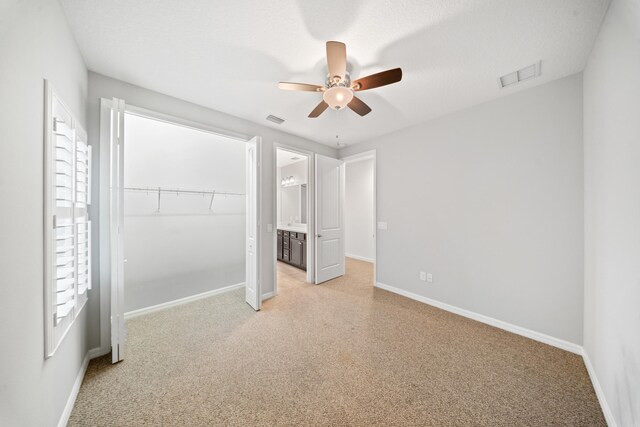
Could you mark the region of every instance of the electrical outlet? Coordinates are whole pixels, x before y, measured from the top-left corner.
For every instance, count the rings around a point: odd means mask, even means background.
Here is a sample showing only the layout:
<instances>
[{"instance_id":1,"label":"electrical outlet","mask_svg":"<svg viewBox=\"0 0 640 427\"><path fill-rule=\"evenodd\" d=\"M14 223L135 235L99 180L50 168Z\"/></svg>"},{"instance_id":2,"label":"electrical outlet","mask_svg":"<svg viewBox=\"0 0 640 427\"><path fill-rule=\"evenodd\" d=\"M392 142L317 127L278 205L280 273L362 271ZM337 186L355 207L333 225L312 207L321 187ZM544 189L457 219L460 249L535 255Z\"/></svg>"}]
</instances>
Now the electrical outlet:
<instances>
[{"instance_id":1,"label":"electrical outlet","mask_svg":"<svg viewBox=\"0 0 640 427\"><path fill-rule=\"evenodd\" d=\"M386 222L381 221L377 223L377 228L381 230L386 230L387 228L387 222Z\"/></svg>"},{"instance_id":2,"label":"electrical outlet","mask_svg":"<svg viewBox=\"0 0 640 427\"><path fill-rule=\"evenodd\" d=\"M433 281L433 275L430 273L429 272L426 276L426 278L427 282L432 283Z\"/></svg>"},{"instance_id":3,"label":"electrical outlet","mask_svg":"<svg viewBox=\"0 0 640 427\"><path fill-rule=\"evenodd\" d=\"M425 272L420 272L419 275L419 279L422 281L426 281L427 279L427 273Z\"/></svg>"}]
</instances>

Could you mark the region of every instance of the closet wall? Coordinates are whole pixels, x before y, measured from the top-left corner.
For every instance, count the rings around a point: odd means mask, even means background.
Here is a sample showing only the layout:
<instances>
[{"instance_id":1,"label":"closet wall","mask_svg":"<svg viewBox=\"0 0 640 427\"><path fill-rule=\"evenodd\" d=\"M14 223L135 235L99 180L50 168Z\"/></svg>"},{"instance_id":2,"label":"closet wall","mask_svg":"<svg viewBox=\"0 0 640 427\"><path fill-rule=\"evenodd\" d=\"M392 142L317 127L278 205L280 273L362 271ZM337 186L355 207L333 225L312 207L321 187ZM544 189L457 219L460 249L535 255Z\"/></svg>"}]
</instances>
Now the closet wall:
<instances>
[{"instance_id":1,"label":"closet wall","mask_svg":"<svg viewBox=\"0 0 640 427\"><path fill-rule=\"evenodd\" d=\"M204 132L133 115L127 113L125 132L125 188L125 239L125 311L127 312L245 282L245 143ZM158 202L158 188L169 189L227 192L241 194L237 196L220 194L213 197L208 194L191 194L184 192L161 192ZM148 192L133 189L153 188Z\"/></svg>"}]
</instances>

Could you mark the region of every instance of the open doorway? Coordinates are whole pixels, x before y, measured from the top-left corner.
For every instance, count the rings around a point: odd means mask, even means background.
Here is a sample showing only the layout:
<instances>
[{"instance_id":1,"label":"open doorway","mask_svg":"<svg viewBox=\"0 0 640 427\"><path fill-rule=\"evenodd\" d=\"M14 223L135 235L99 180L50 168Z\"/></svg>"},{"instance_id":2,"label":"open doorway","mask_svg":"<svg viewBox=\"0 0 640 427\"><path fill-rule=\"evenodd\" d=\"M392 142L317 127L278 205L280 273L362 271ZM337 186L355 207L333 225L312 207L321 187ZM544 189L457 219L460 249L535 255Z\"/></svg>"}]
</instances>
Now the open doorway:
<instances>
[{"instance_id":1,"label":"open doorway","mask_svg":"<svg viewBox=\"0 0 640 427\"><path fill-rule=\"evenodd\" d=\"M261 305L259 281L260 211L258 202L260 195L260 137L251 138L131 106L125 107L124 101L101 99L101 149L105 149L107 156L101 156L101 195L108 195L100 209L101 222L107 226L101 230L101 250L110 255L101 259L101 268L109 287L101 287L101 320L107 327L101 329L101 347L105 349L110 341L113 364L124 359L127 337L126 319L138 315L237 289L237 303L243 305L245 301L256 311Z\"/></svg>"},{"instance_id":2,"label":"open doorway","mask_svg":"<svg viewBox=\"0 0 640 427\"><path fill-rule=\"evenodd\" d=\"M345 199L345 244L346 266L347 271L357 271L369 277L373 277L373 282L375 286L376 240L376 162L375 151L370 151L345 158Z\"/></svg>"},{"instance_id":3,"label":"open doorway","mask_svg":"<svg viewBox=\"0 0 640 427\"><path fill-rule=\"evenodd\" d=\"M245 191L246 182L245 159L246 151L245 144L230 138L142 116L126 113L124 179L124 251L126 262L124 271L125 317L132 317L182 302L244 287L246 255L245 250L245 224L246 220Z\"/></svg>"},{"instance_id":4,"label":"open doorway","mask_svg":"<svg viewBox=\"0 0 640 427\"><path fill-rule=\"evenodd\" d=\"M276 180L275 185L276 225L275 260L275 288L277 292L302 286L313 282L313 269L311 225L311 199L312 195L311 170L311 154L302 152L294 149L276 146L275 151Z\"/></svg>"}]
</instances>

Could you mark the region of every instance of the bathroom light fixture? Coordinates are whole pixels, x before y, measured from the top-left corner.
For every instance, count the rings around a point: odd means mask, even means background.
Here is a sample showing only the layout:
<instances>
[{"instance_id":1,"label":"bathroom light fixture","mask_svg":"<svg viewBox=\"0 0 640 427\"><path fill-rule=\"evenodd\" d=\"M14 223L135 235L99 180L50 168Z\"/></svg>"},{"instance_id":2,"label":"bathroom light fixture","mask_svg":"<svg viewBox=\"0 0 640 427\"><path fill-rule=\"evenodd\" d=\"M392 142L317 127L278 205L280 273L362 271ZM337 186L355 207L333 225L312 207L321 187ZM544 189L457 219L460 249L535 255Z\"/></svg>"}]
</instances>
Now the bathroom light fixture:
<instances>
[{"instance_id":1,"label":"bathroom light fixture","mask_svg":"<svg viewBox=\"0 0 640 427\"><path fill-rule=\"evenodd\" d=\"M288 186L295 185L295 181L293 176L288 176L290 177L286 177L281 180L281 186L286 187L284 186Z\"/></svg>"}]
</instances>

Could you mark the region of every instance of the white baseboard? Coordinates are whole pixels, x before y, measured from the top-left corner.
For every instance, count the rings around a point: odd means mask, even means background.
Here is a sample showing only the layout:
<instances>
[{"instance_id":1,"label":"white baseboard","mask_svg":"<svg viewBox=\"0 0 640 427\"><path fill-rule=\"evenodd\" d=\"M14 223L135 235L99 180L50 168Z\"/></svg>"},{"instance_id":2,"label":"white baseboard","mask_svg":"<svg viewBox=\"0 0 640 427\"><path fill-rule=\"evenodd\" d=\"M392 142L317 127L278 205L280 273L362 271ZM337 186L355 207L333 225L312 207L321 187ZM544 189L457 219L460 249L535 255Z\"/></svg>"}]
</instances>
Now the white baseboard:
<instances>
[{"instance_id":1,"label":"white baseboard","mask_svg":"<svg viewBox=\"0 0 640 427\"><path fill-rule=\"evenodd\" d=\"M89 350L88 354L89 360L93 360L94 359L105 355L111 352L111 350L110 346L104 348L100 347L99 347Z\"/></svg>"},{"instance_id":2,"label":"white baseboard","mask_svg":"<svg viewBox=\"0 0 640 427\"><path fill-rule=\"evenodd\" d=\"M353 254L345 254L346 257L352 258L357 260L373 263L376 261L374 259L361 256Z\"/></svg>"},{"instance_id":3,"label":"white baseboard","mask_svg":"<svg viewBox=\"0 0 640 427\"><path fill-rule=\"evenodd\" d=\"M164 303L131 311L124 314L125 320L145 314L165 309L190 302L235 290L245 286L244 282L206 292Z\"/></svg>"},{"instance_id":4,"label":"white baseboard","mask_svg":"<svg viewBox=\"0 0 640 427\"><path fill-rule=\"evenodd\" d=\"M58 423L58 427L65 427L67 424L71 414L84 377L86 371L90 360L88 352L83 361L71 391L63 412L60 418Z\"/></svg>"},{"instance_id":5,"label":"white baseboard","mask_svg":"<svg viewBox=\"0 0 640 427\"><path fill-rule=\"evenodd\" d=\"M582 348L580 345L515 325L496 319L464 309L460 308L435 300L398 288L383 283L377 282L376 287L404 296L409 298L471 319L526 337L582 356Z\"/></svg>"},{"instance_id":6,"label":"white baseboard","mask_svg":"<svg viewBox=\"0 0 640 427\"><path fill-rule=\"evenodd\" d=\"M603 390L596 375L595 371L586 350L583 349L583 359L600 405L604 415L606 421L609 427L617 427L617 425L610 407L607 401Z\"/></svg>"},{"instance_id":7,"label":"white baseboard","mask_svg":"<svg viewBox=\"0 0 640 427\"><path fill-rule=\"evenodd\" d=\"M262 294L262 301L264 301L268 299L273 298L275 296L273 291L271 292L269 292Z\"/></svg>"}]
</instances>

